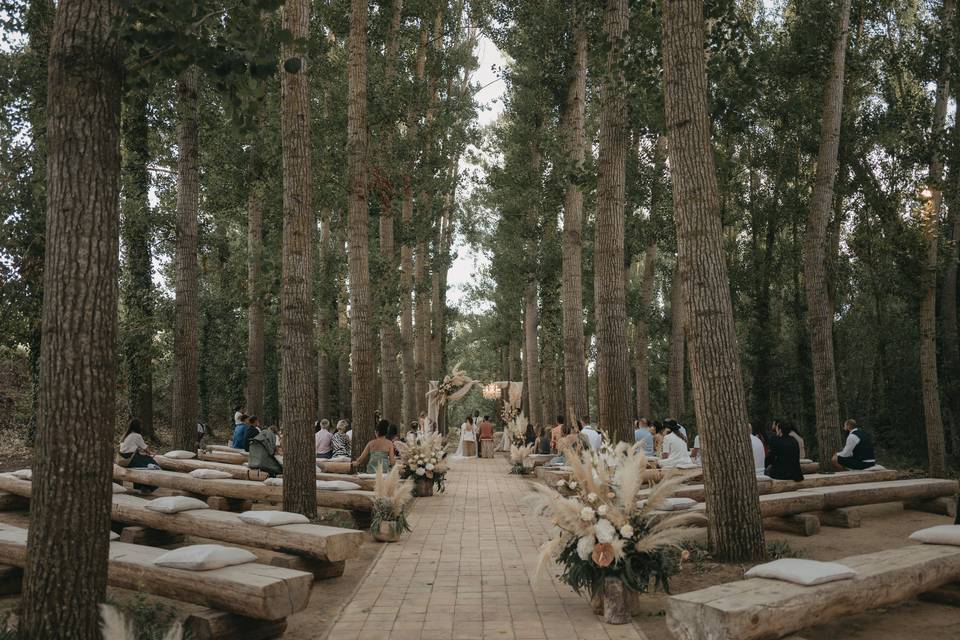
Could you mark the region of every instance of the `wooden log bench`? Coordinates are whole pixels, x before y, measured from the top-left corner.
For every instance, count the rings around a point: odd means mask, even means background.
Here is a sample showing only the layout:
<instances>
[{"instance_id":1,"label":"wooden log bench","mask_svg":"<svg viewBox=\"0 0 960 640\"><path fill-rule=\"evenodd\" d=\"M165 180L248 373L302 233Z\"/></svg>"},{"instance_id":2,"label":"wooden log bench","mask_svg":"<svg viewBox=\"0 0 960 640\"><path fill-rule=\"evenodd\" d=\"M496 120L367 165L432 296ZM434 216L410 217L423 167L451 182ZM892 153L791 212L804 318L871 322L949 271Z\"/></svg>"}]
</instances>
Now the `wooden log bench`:
<instances>
[{"instance_id":1,"label":"wooden log bench","mask_svg":"<svg viewBox=\"0 0 960 640\"><path fill-rule=\"evenodd\" d=\"M761 495L776 494L825 486L841 486L855 484L896 480L899 476L899 472L892 470L881 470L879 471L860 471L840 472L832 474L812 474L805 476L804 481L793 481L777 480L762 476L757 477L758 490ZM705 498L705 488L703 484L682 485L674 495L678 497L691 498L702 502ZM642 490L639 495L644 498L650 490Z\"/></svg>"},{"instance_id":2,"label":"wooden log bench","mask_svg":"<svg viewBox=\"0 0 960 640\"><path fill-rule=\"evenodd\" d=\"M342 563L359 555L360 546L366 538L366 533L357 530L311 524L295 524L266 527L243 522L237 514L210 509L187 511L174 514L159 513L146 508L149 500L128 494L114 494L110 513L112 520L154 530L206 538L226 543L253 546L333 564ZM30 498L31 483L0 473L0 487L15 494ZM128 539L135 540L138 533L135 529L128 534Z\"/></svg>"},{"instance_id":3,"label":"wooden log bench","mask_svg":"<svg viewBox=\"0 0 960 640\"><path fill-rule=\"evenodd\" d=\"M209 469L229 473L233 479L262 481L268 478L267 474L261 471L249 469L247 466L206 460L192 459L173 459L162 456L156 456L157 464L164 470L185 473L189 473L197 469ZM374 478L362 478L350 473L333 473L321 471L316 471L316 480L339 480L353 482L359 485L362 490L372 491L375 483Z\"/></svg>"},{"instance_id":4,"label":"wooden log bench","mask_svg":"<svg viewBox=\"0 0 960 640\"><path fill-rule=\"evenodd\" d=\"M114 465L114 480L121 482L132 482L166 488L204 497L219 497L244 501L279 503L283 503L283 488L279 485L268 485L259 481L202 479L176 472L125 468ZM363 517L369 517L373 504L373 492L357 490L345 491L333 491L316 489L317 506L348 510Z\"/></svg>"},{"instance_id":5,"label":"wooden log bench","mask_svg":"<svg viewBox=\"0 0 960 640\"><path fill-rule=\"evenodd\" d=\"M198 459L200 460L241 465L248 461L249 455L245 452L238 453L221 451L211 451L199 452Z\"/></svg>"},{"instance_id":6,"label":"wooden log bench","mask_svg":"<svg viewBox=\"0 0 960 640\"><path fill-rule=\"evenodd\" d=\"M155 595L260 620L279 621L307 607L313 577L310 573L256 563L250 563L206 571L188 571L157 566L153 561L168 550L114 541L109 544L108 583L114 587L146 592ZM25 566L27 555L27 530L3 525L0 529L0 562L21 568Z\"/></svg>"},{"instance_id":7,"label":"wooden log bench","mask_svg":"<svg viewBox=\"0 0 960 640\"><path fill-rule=\"evenodd\" d=\"M836 561L857 571L856 578L812 586L803 586L776 580L756 578L729 583L670 597L667 602L667 626L677 640L752 640L780 638L808 627L867 610L896 604L960 579L960 547L937 545L912 545L843 559Z\"/></svg>"}]
</instances>

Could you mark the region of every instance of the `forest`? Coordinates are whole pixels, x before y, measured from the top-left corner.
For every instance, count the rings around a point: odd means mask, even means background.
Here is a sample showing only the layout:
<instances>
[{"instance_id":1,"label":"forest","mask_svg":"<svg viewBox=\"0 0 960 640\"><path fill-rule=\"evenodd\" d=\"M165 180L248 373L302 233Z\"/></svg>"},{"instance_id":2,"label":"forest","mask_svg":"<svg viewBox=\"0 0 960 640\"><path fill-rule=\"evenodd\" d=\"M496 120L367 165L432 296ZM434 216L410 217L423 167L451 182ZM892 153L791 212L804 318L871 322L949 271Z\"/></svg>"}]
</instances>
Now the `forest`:
<instances>
[{"instance_id":1,"label":"forest","mask_svg":"<svg viewBox=\"0 0 960 640\"><path fill-rule=\"evenodd\" d=\"M199 422L216 441L229 438L237 410L282 427L286 443L284 509L316 517L310 468L315 421L350 419L353 459L363 451L380 417L405 430L427 409L427 391L459 364L476 380L523 381L523 412L535 426L552 427L558 414L596 424L613 441L633 441L634 419L674 418L705 439L705 475L737 481L749 427L791 422L823 470L843 444L842 421L852 418L873 435L884 464L950 478L960 455L960 342L957 293L960 258L960 128L956 127L958 74L955 0L319 0L4 0L0 2L0 428L0 457L33 458L36 545L49 545L66 526L87 532L106 523L106 483L90 495L104 506L87 510L51 480L88 488L109 476L110 453L133 417L140 421L147 442L195 451ZM707 492L707 509L730 507L709 526L719 558L754 558L763 553L757 503ZM26 582L24 625L40 638L56 624L93 625L91 615L65 604L62 617L41 612L39 590L75 585L92 575L99 590L106 579L93 568L103 542L74 574ZM494 415L498 407L474 394L446 406L441 432L476 410ZM479 51L494 50L503 62L481 71ZM65 545L45 560L55 567L73 553ZM43 573L35 554L26 571Z\"/></svg>"}]
</instances>

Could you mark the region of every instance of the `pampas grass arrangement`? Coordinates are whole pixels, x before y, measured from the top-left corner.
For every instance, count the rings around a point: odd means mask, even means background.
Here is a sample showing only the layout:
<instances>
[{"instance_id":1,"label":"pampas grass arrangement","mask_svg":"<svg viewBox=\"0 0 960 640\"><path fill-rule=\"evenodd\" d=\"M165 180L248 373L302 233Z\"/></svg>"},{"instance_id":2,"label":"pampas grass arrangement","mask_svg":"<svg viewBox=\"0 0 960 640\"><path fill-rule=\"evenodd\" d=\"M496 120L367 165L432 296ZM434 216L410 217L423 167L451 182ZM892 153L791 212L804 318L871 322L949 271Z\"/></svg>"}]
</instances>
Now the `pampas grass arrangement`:
<instances>
[{"instance_id":1,"label":"pampas grass arrangement","mask_svg":"<svg viewBox=\"0 0 960 640\"><path fill-rule=\"evenodd\" d=\"M374 488L374 499L371 522L371 532L375 535L380 533L382 523L393 522L397 536L405 532L411 531L406 515L409 506L413 498L411 481L401 479L400 465L395 465L386 476L381 469L377 469Z\"/></svg>"},{"instance_id":2,"label":"pampas grass arrangement","mask_svg":"<svg viewBox=\"0 0 960 640\"><path fill-rule=\"evenodd\" d=\"M511 464L511 474L522 475L527 475L533 472L532 465L527 466L526 462L532 453L535 445L531 444L523 446L519 446L515 444L511 445L509 457Z\"/></svg>"},{"instance_id":3,"label":"pampas grass arrangement","mask_svg":"<svg viewBox=\"0 0 960 640\"><path fill-rule=\"evenodd\" d=\"M443 492L445 475L448 470L444 438L438 433L430 433L422 435L411 431L405 439L397 444L400 459L397 465L400 469L401 478L427 478L433 480L434 486L438 492Z\"/></svg>"},{"instance_id":4,"label":"pampas grass arrangement","mask_svg":"<svg viewBox=\"0 0 960 640\"><path fill-rule=\"evenodd\" d=\"M565 497L549 487L538 486L534 506L539 513L551 515L556 534L541 548L537 572L557 563L562 571L560 578L578 593L587 590L592 598L599 598L609 577L620 580L633 592L646 592L651 586L669 591L669 578L678 571L681 545L702 532L706 519L699 512L670 515L657 511L685 480L683 475L659 482L641 499L641 489L652 484L655 475L647 467L647 459L640 446L623 444L597 452L582 450L575 443L563 442L561 448L571 472L570 480L559 482L557 487L571 493Z\"/></svg>"}]
</instances>

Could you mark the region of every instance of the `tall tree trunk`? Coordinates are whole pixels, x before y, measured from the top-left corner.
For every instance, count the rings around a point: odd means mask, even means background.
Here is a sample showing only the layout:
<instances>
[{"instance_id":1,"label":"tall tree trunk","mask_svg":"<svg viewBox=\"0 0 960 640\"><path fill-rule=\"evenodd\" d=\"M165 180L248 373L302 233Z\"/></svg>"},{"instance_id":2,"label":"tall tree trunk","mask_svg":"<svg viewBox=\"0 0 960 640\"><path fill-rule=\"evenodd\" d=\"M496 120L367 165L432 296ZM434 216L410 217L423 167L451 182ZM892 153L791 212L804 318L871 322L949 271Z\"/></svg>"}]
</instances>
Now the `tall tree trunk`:
<instances>
[{"instance_id":1,"label":"tall tree trunk","mask_svg":"<svg viewBox=\"0 0 960 640\"><path fill-rule=\"evenodd\" d=\"M199 183L198 112L199 70L195 65L182 72L177 84L178 104L178 143L179 147L175 275L174 364L174 375L172 389L172 411L173 449L189 450L196 449L196 428L198 404L198 340L199 292L197 259Z\"/></svg>"},{"instance_id":2,"label":"tall tree trunk","mask_svg":"<svg viewBox=\"0 0 960 640\"><path fill-rule=\"evenodd\" d=\"M644 253L642 266L639 270L640 286L640 310L635 326L635 348L636 407L637 417L652 417L649 384L650 361L649 356L650 339L649 334L649 321L653 310L654 280L657 247L655 243L648 246Z\"/></svg>"},{"instance_id":3,"label":"tall tree trunk","mask_svg":"<svg viewBox=\"0 0 960 640\"><path fill-rule=\"evenodd\" d=\"M670 417L680 420L684 415L686 408L685 386L686 340L684 301L684 276L678 256L673 272L671 290L671 331L669 340L668 359L668 413Z\"/></svg>"},{"instance_id":4,"label":"tall tree trunk","mask_svg":"<svg viewBox=\"0 0 960 640\"><path fill-rule=\"evenodd\" d=\"M332 401L332 393L335 371L335 366L331 359L332 344L337 333L335 324L337 291L334 271L331 264L331 254L330 211L326 209L321 217L319 244L320 264L319 275L320 291L318 297L318 310L317 389L317 415L321 418L334 418L334 407Z\"/></svg>"},{"instance_id":5,"label":"tall tree trunk","mask_svg":"<svg viewBox=\"0 0 960 640\"><path fill-rule=\"evenodd\" d=\"M921 276L921 286L924 293L921 306L920 331L920 357L924 418L927 442L929 474L934 477L946 477L944 430L942 420L937 362L936 312L937 278L939 263L939 223L943 198L942 186L944 170L943 158L939 148L945 140L944 131L950 91L950 57L954 46L952 37L955 8L955 0L944 0L941 17L941 43L945 49L942 53L936 97L932 136L933 155L930 163L928 187L931 197L923 206L923 227L926 249L925 263Z\"/></svg>"},{"instance_id":6,"label":"tall tree trunk","mask_svg":"<svg viewBox=\"0 0 960 640\"><path fill-rule=\"evenodd\" d=\"M827 232L833 203L842 112L845 59L849 26L850 0L840 0L837 38L834 43L830 75L824 91L824 101L821 128L821 140L804 244L804 274L807 302L807 321L811 344L816 418L816 431L821 471L830 469L830 458L841 446L839 406L837 393L833 339L833 309L830 299L826 269L828 241Z\"/></svg>"},{"instance_id":7,"label":"tall tree trunk","mask_svg":"<svg viewBox=\"0 0 960 640\"><path fill-rule=\"evenodd\" d=\"M312 250L315 220L311 202L311 140L307 62L305 44L309 31L311 4L308 0L286 0L283 13L283 28L292 34L293 42L283 45L281 53L284 69L281 75L281 118L283 186L283 222L280 329L281 353L281 409L284 432L284 464L283 509L313 518L316 514L313 412L315 407L311 354L313 349Z\"/></svg>"},{"instance_id":8,"label":"tall tree trunk","mask_svg":"<svg viewBox=\"0 0 960 640\"><path fill-rule=\"evenodd\" d=\"M538 278L537 271L539 264L538 256L539 234L538 228L541 161L542 157L538 142L534 141L531 145L530 155L531 175L535 183L532 196L526 212L526 223L529 236L527 248L528 263L524 293L524 343L523 356L525 388L528 400L527 415L532 423L538 425L546 424L543 409L541 380L540 353L538 339L539 318L538 295ZM540 130L538 125L536 130L538 135Z\"/></svg>"},{"instance_id":9,"label":"tall tree trunk","mask_svg":"<svg viewBox=\"0 0 960 640\"><path fill-rule=\"evenodd\" d=\"M61 0L55 17L50 47L47 113L47 185L46 240L38 433L34 451L29 536L19 631L22 636L36 639L99 640L99 604L106 596L108 537L110 522L112 444L116 415L116 341L117 337L119 226L118 193L122 59L114 23L120 16L119 4L110 0Z\"/></svg>"},{"instance_id":10,"label":"tall tree trunk","mask_svg":"<svg viewBox=\"0 0 960 640\"><path fill-rule=\"evenodd\" d=\"M352 418L352 396L350 352L350 342L351 336L348 309L349 292L347 291L346 278L341 278L340 285L340 293L338 297L338 328L337 337L338 359L337 367L338 375L338 410L341 418Z\"/></svg>"},{"instance_id":11,"label":"tall tree trunk","mask_svg":"<svg viewBox=\"0 0 960 640\"><path fill-rule=\"evenodd\" d=\"M369 217L367 203L366 59L366 27L368 6L366 0L351 0L348 76L348 138L347 142L349 219L348 226L351 321L352 400L353 432L352 444L354 457L358 457L373 435L376 405L373 324L369 268Z\"/></svg>"},{"instance_id":12,"label":"tall tree trunk","mask_svg":"<svg viewBox=\"0 0 960 640\"><path fill-rule=\"evenodd\" d=\"M247 198L247 212L248 222L247 249L248 335L246 401L246 409L250 415L263 416L264 376L264 306L261 280L262 244L263 186L259 180L258 170L255 168L251 175L250 188ZM253 162L258 164L258 159L254 158Z\"/></svg>"},{"instance_id":13,"label":"tall tree trunk","mask_svg":"<svg viewBox=\"0 0 960 640\"><path fill-rule=\"evenodd\" d=\"M397 265L395 231L395 202L392 197L385 197L379 220L380 251L385 273L380 288L381 295L380 308L380 337L381 405L384 419L399 425L402 419L402 393L398 353L397 305L398 299ZM399 34L402 18L403 0L392 0L391 17L386 39L384 85L393 92L396 75L396 62L399 49ZM392 163L395 159L396 123L392 119L386 126L383 143L386 157Z\"/></svg>"},{"instance_id":14,"label":"tall tree trunk","mask_svg":"<svg viewBox=\"0 0 960 640\"><path fill-rule=\"evenodd\" d=\"M412 175L415 167L412 156L407 158L407 173L405 179L403 200L401 206L401 220L404 231L401 246L401 340L403 387L403 419L407 425L416 419L421 402L418 398L416 368L416 334L414 324L415 265L412 240L416 240L414 232ZM429 40L429 33L426 26L422 24L417 49L415 71L417 82L422 83L425 77L426 57ZM411 103L407 113L406 134L408 143L412 145L414 132L419 108Z\"/></svg>"},{"instance_id":15,"label":"tall tree trunk","mask_svg":"<svg viewBox=\"0 0 960 640\"><path fill-rule=\"evenodd\" d=\"M672 172L678 251L685 279L686 316L695 411L701 436L710 544L718 557L735 562L763 559L765 550L747 416L724 251L716 170L711 142L704 41L703 3L698 0L674 0L663 5L663 45L664 91L670 166Z\"/></svg>"},{"instance_id":16,"label":"tall tree trunk","mask_svg":"<svg viewBox=\"0 0 960 640\"><path fill-rule=\"evenodd\" d=\"M44 231L47 204L46 200L47 182L46 172L47 156L46 133L47 117L48 63L51 37L56 9L51 0L31 0L25 14L25 28L29 44L23 54L26 68L25 77L29 79L26 88L32 147L30 162L31 179L29 208L24 212L23 219L28 229L29 243L18 257L18 274L27 293L22 315L31 320L27 335L31 389L31 412L27 436L32 440L36 434L40 393L41 323L43 295Z\"/></svg>"},{"instance_id":17,"label":"tall tree trunk","mask_svg":"<svg viewBox=\"0 0 960 640\"><path fill-rule=\"evenodd\" d=\"M419 412L427 411L426 395L428 388L428 383L430 360L430 324L431 314L430 303L429 256L426 239L421 237L416 244L414 275L415 297L415 382L417 407ZM421 204L422 199L428 196L424 191L418 199L418 216L422 220L416 226L421 227L425 222L424 218L429 215L429 205ZM418 234L423 232L418 228Z\"/></svg>"},{"instance_id":18,"label":"tall tree trunk","mask_svg":"<svg viewBox=\"0 0 960 640\"><path fill-rule=\"evenodd\" d=\"M146 91L132 90L126 96L122 118L123 151L122 170L122 224L121 231L125 260L122 292L126 314L123 335L123 344L128 380L128 403L130 415L140 420L144 437L154 438L153 419L152 365L154 330L152 269L150 245L151 235L148 164L150 157L149 153Z\"/></svg>"},{"instance_id":19,"label":"tall tree trunk","mask_svg":"<svg viewBox=\"0 0 960 640\"><path fill-rule=\"evenodd\" d=\"M949 214L948 225L951 231L951 240L948 244L948 253L942 287L941 304L944 361L947 374L948 388L945 393L949 403L949 414L951 449L954 456L960 455L960 337L958 337L957 296L958 266L960 262L960 127L954 125L953 130L953 147L955 155L951 163L948 210ZM954 86L954 100L958 101L958 92Z\"/></svg>"},{"instance_id":20,"label":"tall tree trunk","mask_svg":"<svg viewBox=\"0 0 960 640\"><path fill-rule=\"evenodd\" d=\"M628 139L626 97L622 65L623 40L628 28L629 13L627 0L607 0L604 18L604 31L609 49L605 62L601 95L595 243L595 306L597 343L598 407L598 426L608 432L614 441L632 442L633 436L630 415L631 398L629 350L628 346L624 275L625 177L626 152Z\"/></svg>"},{"instance_id":21,"label":"tall tree trunk","mask_svg":"<svg viewBox=\"0 0 960 640\"><path fill-rule=\"evenodd\" d=\"M572 75L561 116L567 167L564 201L562 275L563 350L564 366L564 410L571 420L588 416L588 388L585 361L582 271L582 236L583 194L580 184L586 147L585 122L587 47L587 35L579 0L573 3L572 31L575 51Z\"/></svg>"}]
</instances>

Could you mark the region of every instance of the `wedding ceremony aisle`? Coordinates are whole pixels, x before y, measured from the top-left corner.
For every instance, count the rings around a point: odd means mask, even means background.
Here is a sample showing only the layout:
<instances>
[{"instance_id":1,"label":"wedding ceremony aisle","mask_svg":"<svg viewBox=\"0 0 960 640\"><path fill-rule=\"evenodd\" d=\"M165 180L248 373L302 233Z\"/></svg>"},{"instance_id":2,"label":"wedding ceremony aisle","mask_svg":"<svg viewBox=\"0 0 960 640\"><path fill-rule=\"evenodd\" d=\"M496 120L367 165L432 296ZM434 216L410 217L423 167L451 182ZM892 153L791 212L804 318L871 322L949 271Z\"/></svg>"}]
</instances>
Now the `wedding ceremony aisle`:
<instances>
[{"instance_id":1,"label":"wedding ceremony aisle","mask_svg":"<svg viewBox=\"0 0 960 640\"><path fill-rule=\"evenodd\" d=\"M534 580L539 544L546 539L549 521L533 514L521 502L531 489L527 481L508 474L508 463L501 458L455 462L450 472L445 493L416 500L410 519L413 530L397 543L386 545L327 636L332 640L443 640L503 639L596 640L644 639L643 634L632 624L620 626L605 625L592 613L588 600L548 575Z\"/></svg>"}]
</instances>

